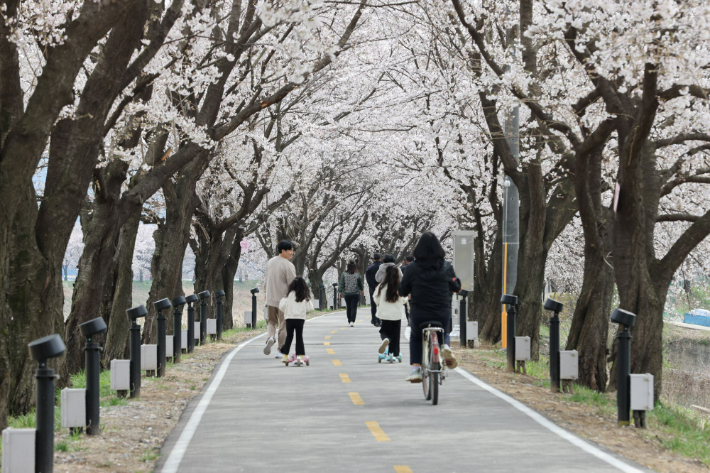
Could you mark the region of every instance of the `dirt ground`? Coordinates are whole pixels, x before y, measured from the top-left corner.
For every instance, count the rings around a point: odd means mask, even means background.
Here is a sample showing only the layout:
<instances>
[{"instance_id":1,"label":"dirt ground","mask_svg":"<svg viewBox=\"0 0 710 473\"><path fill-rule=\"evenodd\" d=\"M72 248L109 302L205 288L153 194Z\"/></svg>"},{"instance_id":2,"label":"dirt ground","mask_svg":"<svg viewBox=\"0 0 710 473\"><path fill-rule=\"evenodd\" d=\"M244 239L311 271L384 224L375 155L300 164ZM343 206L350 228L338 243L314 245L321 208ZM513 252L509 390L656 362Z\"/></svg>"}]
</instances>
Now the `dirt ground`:
<instances>
[{"instance_id":1,"label":"dirt ground","mask_svg":"<svg viewBox=\"0 0 710 473\"><path fill-rule=\"evenodd\" d=\"M639 429L632 427L619 427L615 416L609 416L596 407L568 401L569 395L552 393L549 388L540 386L540 381L527 375L508 373L494 365L490 350L467 350L455 349L456 355L460 361L460 366L499 390L520 401L565 429L649 468L662 473L684 473L707 472L708 468L702 462L689 460L674 454L663 447L660 442L665 434L655 431L650 427L646 429Z\"/></svg>"},{"instance_id":2,"label":"dirt ground","mask_svg":"<svg viewBox=\"0 0 710 473\"><path fill-rule=\"evenodd\" d=\"M151 472L159 455L159 450L167 436L175 426L189 401L201 391L221 357L237 344L262 332L262 331L236 333L219 343L209 343L202 347L196 347L193 354L183 355L181 363L167 367L166 376L159 378L143 378L140 400L129 400L126 405L118 405L100 408L102 433L94 438L82 435L75 439L69 435L68 429L63 429L55 434L55 445L62 443L67 445L66 452L55 450L54 471L63 473L84 472Z\"/></svg>"}]
</instances>

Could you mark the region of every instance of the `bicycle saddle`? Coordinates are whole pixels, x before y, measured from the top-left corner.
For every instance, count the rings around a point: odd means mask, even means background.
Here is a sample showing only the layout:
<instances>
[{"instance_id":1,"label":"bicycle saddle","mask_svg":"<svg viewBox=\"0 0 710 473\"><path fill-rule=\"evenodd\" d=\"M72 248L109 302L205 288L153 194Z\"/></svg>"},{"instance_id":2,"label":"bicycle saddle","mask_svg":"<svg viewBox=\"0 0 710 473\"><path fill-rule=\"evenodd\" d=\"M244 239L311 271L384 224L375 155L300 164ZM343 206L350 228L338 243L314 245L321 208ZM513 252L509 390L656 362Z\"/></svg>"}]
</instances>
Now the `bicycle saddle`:
<instances>
[{"instance_id":1,"label":"bicycle saddle","mask_svg":"<svg viewBox=\"0 0 710 473\"><path fill-rule=\"evenodd\" d=\"M420 330L421 330L425 328L434 327L444 328L443 324L441 322L437 321L427 321L420 324Z\"/></svg>"}]
</instances>

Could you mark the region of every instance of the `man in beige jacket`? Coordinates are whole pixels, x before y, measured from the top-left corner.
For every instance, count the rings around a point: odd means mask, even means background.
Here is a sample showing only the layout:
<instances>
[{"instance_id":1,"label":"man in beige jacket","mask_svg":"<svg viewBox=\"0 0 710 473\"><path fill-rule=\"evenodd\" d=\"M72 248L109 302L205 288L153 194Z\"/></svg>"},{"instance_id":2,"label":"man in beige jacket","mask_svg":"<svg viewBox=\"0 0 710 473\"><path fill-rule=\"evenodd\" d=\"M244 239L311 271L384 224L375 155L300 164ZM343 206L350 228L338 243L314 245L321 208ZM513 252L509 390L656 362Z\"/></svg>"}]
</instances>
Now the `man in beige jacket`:
<instances>
[{"instance_id":1,"label":"man in beige jacket","mask_svg":"<svg viewBox=\"0 0 710 473\"><path fill-rule=\"evenodd\" d=\"M284 240L279 243L277 247L279 255L272 258L266 264L264 280L264 290L268 312L267 327L267 339L264 354L269 355L275 342L275 336L278 328L278 345L279 353L285 341L286 336L284 322L284 314L279 308L280 300L288 294L288 287L296 276L295 266L290 261L294 252L292 241ZM282 356L277 354L278 359Z\"/></svg>"}]
</instances>

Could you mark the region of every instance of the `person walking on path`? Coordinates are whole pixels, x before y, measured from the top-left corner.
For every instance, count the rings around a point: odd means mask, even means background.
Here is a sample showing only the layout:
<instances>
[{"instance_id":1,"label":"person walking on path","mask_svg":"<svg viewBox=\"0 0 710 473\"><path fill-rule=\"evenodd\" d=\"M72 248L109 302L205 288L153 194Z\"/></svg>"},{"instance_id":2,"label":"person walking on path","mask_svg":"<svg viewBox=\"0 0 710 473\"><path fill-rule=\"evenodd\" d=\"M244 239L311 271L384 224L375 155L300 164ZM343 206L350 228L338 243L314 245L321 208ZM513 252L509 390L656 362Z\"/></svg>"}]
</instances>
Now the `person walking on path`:
<instances>
[{"instance_id":1,"label":"person walking on path","mask_svg":"<svg viewBox=\"0 0 710 473\"><path fill-rule=\"evenodd\" d=\"M376 281L379 285L385 278L385 274L388 268L395 266L395 259L393 255L388 254L383 257L383 263L379 267L377 272L375 276ZM400 268L397 268L400 278L400 280L402 276L402 272Z\"/></svg>"},{"instance_id":2,"label":"person walking on path","mask_svg":"<svg viewBox=\"0 0 710 473\"><path fill-rule=\"evenodd\" d=\"M405 381L416 383L422 382L421 366L422 356L422 324L431 321L439 322L446 329L449 325L449 320L451 316L451 293L461 291L461 282L456 276L452 264L444 260L445 253L437 237L431 232L426 232L421 237L414 250L413 255L417 259L406 268L399 289L399 295L405 297L411 295L410 305L411 313L410 360L412 371ZM458 364L450 347L443 343L441 333L437 333L442 347L442 353L447 364L451 369L455 368Z\"/></svg>"},{"instance_id":3,"label":"person walking on path","mask_svg":"<svg viewBox=\"0 0 710 473\"><path fill-rule=\"evenodd\" d=\"M358 302L360 297L364 290L364 284L361 275L358 273L356 265L353 261L349 261L347 265L346 271L342 273L339 281L339 285L338 289L340 296L345 298L347 319L350 326L353 327L356 320Z\"/></svg>"},{"instance_id":4,"label":"person walking on path","mask_svg":"<svg viewBox=\"0 0 710 473\"><path fill-rule=\"evenodd\" d=\"M414 261L414 257L410 255L406 257L404 261L402 262L401 269L402 273L403 273L408 264L412 263ZM409 304L409 300L408 303L404 306L406 318L407 318L407 325L410 326L410 319ZM408 296L409 299L412 296Z\"/></svg>"},{"instance_id":5,"label":"person walking on path","mask_svg":"<svg viewBox=\"0 0 710 473\"><path fill-rule=\"evenodd\" d=\"M279 305L279 309L284 314L287 335L281 350L283 354L282 360L287 366L289 362L297 361L299 366L303 361L309 366L309 359L305 353L305 347L303 339L303 329L305 322L306 314L314 309L311 299L310 291L304 278L300 277L295 277L288 287L288 292L287 296L281 299ZM290 358L288 354L295 334L296 342L295 355Z\"/></svg>"},{"instance_id":6,"label":"person walking on path","mask_svg":"<svg viewBox=\"0 0 710 473\"><path fill-rule=\"evenodd\" d=\"M371 323L378 328L380 325L376 315L377 311L377 307L373 297L374 292L377 285L376 275L379 269L380 265L382 265L381 256L378 252L373 255L373 263L369 266L367 268L365 272L365 276L368 286L370 296L371 312Z\"/></svg>"},{"instance_id":7,"label":"person walking on path","mask_svg":"<svg viewBox=\"0 0 710 473\"><path fill-rule=\"evenodd\" d=\"M398 358L401 362L400 341L401 321L404 314L404 306L407 302L407 298L399 295L398 290L401 279L401 274L398 267L392 265L387 267L383 281L379 284L375 292L375 298L377 306L377 316L381 323L380 333L382 341L378 353L383 354L389 345L390 357Z\"/></svg>"},{"instance_id":8,"label":"person walking on path","mask_svg":"<svg viewBox=\"0 0 710 473\"><path fill-rule=\"evenodd\" d=\"M294 252L292 242L285 240L279 243L277 247L278 255L270 259L266 264L264 280L264 289L268 313L267 318L267 339L264 354L269 355L275 342L276 331L278 330L278 343L277 347L280 352L286 337L284 327L284 314L279 308L281 299L287 295L289 286L296 276L295 266L290 261Z\"/></svg>"}]
</instances>

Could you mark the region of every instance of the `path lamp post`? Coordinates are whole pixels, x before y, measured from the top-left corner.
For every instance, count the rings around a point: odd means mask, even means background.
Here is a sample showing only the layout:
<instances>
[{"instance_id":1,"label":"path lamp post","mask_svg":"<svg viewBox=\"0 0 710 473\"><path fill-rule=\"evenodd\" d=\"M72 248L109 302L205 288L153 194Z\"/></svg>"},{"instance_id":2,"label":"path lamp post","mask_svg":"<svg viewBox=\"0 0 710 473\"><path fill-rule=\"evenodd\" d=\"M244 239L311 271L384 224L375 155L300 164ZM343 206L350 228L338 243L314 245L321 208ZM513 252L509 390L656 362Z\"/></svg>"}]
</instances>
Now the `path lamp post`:
<instances>
[{"instance_id":1,"label":"path lamp post","mask_svg":"<svg viewBox=\"0 0 710 473\"><path fill-rule=\"evenodd\" d=\"M518 297L513 295L504 294L501 299L501 303L508 305L507 318L507 372L515 372L515 335L516 331L515 322L518 301Z\"/></svg>"},{"instance_id":2,"label":"path lamp post","mask_svg":"<svg viewBox=\"0 0 710 473\"><path fill-rule=\"evenodd\" d=\"M222 340L223 323L223 302L222 297L226 296L224 290L219 290L215 295L217 299L216 302L216 320L217 340L220 341Z\"/></svg>"},{"instance_id":3,"label":"path lamp post","mask_svg":"<svg viewBox=\"0 0 710 473\"><path fill-rule=\"evenodd\" d=\"M460 315L459 319L460 325L459 334L460 342L460 346L465 349L468 345L467 340L467 309L466 298L468 294L468 290L462 289L459 293L460 300L460 304L459 309Z\"/></svg>"},{"instance_id":4,"label":"path lamp post","mask_svg":"<svg viewBox=\"0 0 710 473\"><path fill-rule=\"evenodd\" d=\"M198 294L201 303L200 306L200 346L204 345L205 343L207 327L207 301L210 297L210 292L206 290Z\"/></svg>"},{"instance_id":5,"label":"path lamp post","mask_svg":"<svg viewBox=\"0 0 710 473\"><path fill-rule=\"evenodd\" d=\"M87 338L85 349L85 371L86 381L85 404L85 411L86 429L87 435L98 435L100 432L100 382L99 378L100 374L99 354L102 349L98 343L92 341L93 336L100 333L106 332L107 326L104 320L100 316L79 325L82 335Z\"/></svg>"},{"instance_id":6,"label":"path lamp post","mask_svg":"<svg viewBox=\"0 0 710 473\"><path fill-rule=\"evenodd\" d=\"M194 324L195 312L194 308L192 304L198 300L197 295L193 294L186 298L186 302L188 303L188 309L187 332L188 330L187 351L189 353L193 353L194 349Z\"/></svg>"},{"instance_id":7,"label":"path lamp post","mask_svg":"<svg viewBox=\"0 0 710 473\"><path fill-rule=\"evenodd\" d=\"M161 377L165 375L166 353L166 337L167 333L166 326L166 318L163 311L171 308L171 304L169 298L165 298L158 301L154 302L154 306L158 314L157 320L158 320L157 360L158 364L157 369L157 377Z\"/></svg>"},{"instance_id":8,"label":"path lamp post","mask_svg":"<svg viewBox=\"0 0 710 473\"><path fill-rule=\"evenodd\" d=\"M141 346L140 327L137 323L137 319L146 316L148 312L145 306L141 305L127 310L126 312L131 321L130 336L130 355L129 376L131 389L130 394L131 399L140 397L141 379Z\"/></svg>"},{"instance_id":9,"label":"path lamp post","mask_svg":"<svg viewBox=\"0 0 710 473\"><path fill-rule=\"evenodd\" d=\"M629 329L634 325L635 321L636 315L630 312L618 308L611 314L611 321L621 326L617 336L618 343L617 350L617 393L618 425L623 426L630 425L630 348L631 334Z\"/></svg>"},{"instance_id":10,"label":"path lamp post","mask_svg":"<svg viewBox=\"0 0 710 473\"><path fill-rule=\"evenodd\" d=\"M547 298L544 304L544 308L553 313L550 319L550 371L551 391L555 393L560 392L560 356L559 333L559 314L563 309L563 304L557 301Z\"/></svg>"},{"instance_id":11,"label":"path lamp post","mask_svg":"<svg viewBox=\"0 0 710 473\"><path fill-rule=\"evenodd\" d=\"M325 311L327 309L327 305L326 286L321 282L319 286L319 308L321 311Z\"/></svg>"},{"instance_id":12,"label":"path lamp post","mask_svg":"<svg viewBox=\"0 0 710 473\"><path fill-rule=\"evenodd\" d=\"M53 472L55 390L55 377L54 370L47 367L47 360L63 355L66 349L64 342L58 334L53 334L28 343L31 359L38 362L38 368L36 374L37 383L36 398L36 426L35 449L35 471L45 473Z\"/></svg>"},{"instance_id":13,"label":"path lamp post","mask_svg":"<svg viewBox=\"0 0 710 473\"><path fill-rule=\"evenodd\" d=\"M173 362L178 364L181 360L182 340L182 309L187 300L182 296L172 299L173 313Z\"/></svg>"},{"instance_id":14,"label":"path lamp post","mask_svg":"<svg viewBox=\"0 0 710 473\"><path fill-rule=\"evenodd\" d=\"M256 329L257 321L257 298L256 294L260 292L258 288L254 288L250 290L250 291L252 295L252 329Z\"/></svg>"},{"instance_id":15,"label":"path lamp post","mask_svg":"<svg viewBox=\"0 0 710 473\"><path fill-rule=\"evenodd\" d=\"M338 289L337 291L338 286L338 283L333 283L333 310L337 309L338 303L337 297Z\"/></svg>"}]
</instances>

